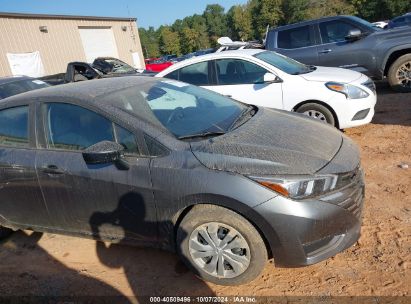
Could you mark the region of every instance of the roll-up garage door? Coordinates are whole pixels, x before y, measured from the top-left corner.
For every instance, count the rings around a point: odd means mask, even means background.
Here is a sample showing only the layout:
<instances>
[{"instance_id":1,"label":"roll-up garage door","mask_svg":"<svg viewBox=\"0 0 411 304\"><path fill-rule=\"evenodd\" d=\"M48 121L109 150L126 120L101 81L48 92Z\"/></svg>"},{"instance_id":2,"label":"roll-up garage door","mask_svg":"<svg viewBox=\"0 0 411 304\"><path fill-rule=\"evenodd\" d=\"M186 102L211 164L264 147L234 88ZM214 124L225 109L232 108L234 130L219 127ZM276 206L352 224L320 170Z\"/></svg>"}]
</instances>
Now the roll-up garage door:
<instances>
[{"instance_id":1,"label":"roll-up garage door","mask_svg":"<svg viewBox=\"0 0 411 304\"><path fill-rule=\"evenodd\" d=\"M91 63L95 58L100 57L113 57L118 58L118 53L114 35L110 27L102 28L104 27L79 27L79 30L87 62Z\"/></svg>"}]
</instances>

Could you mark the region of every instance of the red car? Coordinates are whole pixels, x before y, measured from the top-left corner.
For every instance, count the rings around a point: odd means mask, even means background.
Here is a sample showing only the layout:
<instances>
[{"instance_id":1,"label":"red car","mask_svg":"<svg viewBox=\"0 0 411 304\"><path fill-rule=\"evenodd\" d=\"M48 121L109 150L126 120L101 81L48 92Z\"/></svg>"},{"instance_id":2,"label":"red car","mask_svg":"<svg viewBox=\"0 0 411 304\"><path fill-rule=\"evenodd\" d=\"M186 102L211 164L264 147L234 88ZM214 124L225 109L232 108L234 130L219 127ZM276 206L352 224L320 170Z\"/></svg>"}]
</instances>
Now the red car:
<instances>
[{"instance_id":1,"label":"red car","mask_svg":"<svg viewBox=\"0 0 411 304\"><path fill-rule=\"evenodd\" d=\"M156 72L160 72L162 71L173 64L172 62L164 60L165 59L159 58L147 58L149 59L145 59L146 69L146 70Z\"/></svg>"}]
</instances>

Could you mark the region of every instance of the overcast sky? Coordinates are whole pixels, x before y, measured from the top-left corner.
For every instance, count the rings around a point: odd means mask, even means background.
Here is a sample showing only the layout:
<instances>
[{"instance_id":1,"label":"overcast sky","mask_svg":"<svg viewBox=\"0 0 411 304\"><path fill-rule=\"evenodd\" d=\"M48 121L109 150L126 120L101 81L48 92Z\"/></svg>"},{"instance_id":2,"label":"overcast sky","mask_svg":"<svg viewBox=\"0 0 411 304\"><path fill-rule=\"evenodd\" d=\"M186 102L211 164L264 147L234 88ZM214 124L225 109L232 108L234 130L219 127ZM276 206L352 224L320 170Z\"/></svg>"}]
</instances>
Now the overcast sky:
<instances>
[{"instance_id":1,"label":"overcast sky","mask_svg":"<svg viewBox=\"0 0 411 304\"><path fill-rule=\"evenodd\" d=\"M153 26L157 27L163 24L171 24L177 19L181 19L185 17L196 13L201 14L204 10L207 4L212 4L217 3L228 9L233 5L246 3L248 0L155 0L148 1L146 0L0 0L0 12L14 12L44 14L81 15L101 16L122 17L133 17L137 18L138 26L143 27Z\"/></svg>"}]
</instances>

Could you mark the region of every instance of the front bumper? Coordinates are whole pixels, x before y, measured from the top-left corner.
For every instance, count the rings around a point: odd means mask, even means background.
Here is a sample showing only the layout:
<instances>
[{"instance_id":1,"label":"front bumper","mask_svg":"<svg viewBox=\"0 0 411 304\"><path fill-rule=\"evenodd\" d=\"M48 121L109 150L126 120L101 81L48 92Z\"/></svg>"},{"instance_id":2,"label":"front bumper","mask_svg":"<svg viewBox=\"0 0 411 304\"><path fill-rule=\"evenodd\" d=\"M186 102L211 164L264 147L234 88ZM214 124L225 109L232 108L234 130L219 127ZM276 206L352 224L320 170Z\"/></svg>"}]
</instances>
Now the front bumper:
<instances>
[{"instance_id":1,"label":"front bumper","mask_svg":"<svg viewBox=\"0 0 411 304\"><path fill-rule=\"evenodd\" d=\"M339 126L340 129L354 127L370 123L375 113L374 109L377 101L377 95L370 91L368 97L359 99L348 99L343 95L339 93L333 99L329 101L329 103L335 111L338 118ZM367 111L365 116L358 114L363 112Z\"/></svg>"},{"instance_id":2,"label":"front bumper","mask_svg":"<svg viewBox=\"0 0 411 304\"><path fill-rule=\"evenodd\" d=\"M356 242L360 236L361 217L364 195L363 175L360 168L346 174L355 174L350 184L343 188L328 194L315 200L296 201L280 196L276 197L254 208L264 219L264 232L270 246L276 266L293 267L309 265L322 261L348 248Z\"/></svg>"}]
</instances>

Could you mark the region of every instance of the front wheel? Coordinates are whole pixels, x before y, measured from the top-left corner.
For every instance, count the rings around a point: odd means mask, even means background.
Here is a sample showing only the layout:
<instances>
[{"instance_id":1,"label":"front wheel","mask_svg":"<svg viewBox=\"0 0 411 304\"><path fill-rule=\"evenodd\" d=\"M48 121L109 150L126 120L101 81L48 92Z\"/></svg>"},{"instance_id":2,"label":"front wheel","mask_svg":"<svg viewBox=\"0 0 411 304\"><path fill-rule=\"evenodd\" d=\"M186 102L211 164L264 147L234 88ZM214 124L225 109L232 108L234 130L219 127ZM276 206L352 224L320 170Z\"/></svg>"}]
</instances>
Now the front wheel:
<instances>
[{"instance_id":1,"label":"front wheel","mask_svg":"<svg viewBox=\"0 0 411 304\"><path fill-rule=\"evenodd\" d=\"M306 103L299 107L296 111L296 112L304 114L310 117L318 120L322 122L330 124L336 127L337 127L336 122L332 113L328 108L320 104L314 103Z\"/></svg>"},{"instance_id":2,"label":"front wheel","mask_svg":"<svg viewBox=\"0 0 411 304\"><path fill-rule=\"evenodd\" d=\"M197 205L185 216L178 229L177 234L177 243L180 256L186 265L196 274L203 279L210 282L221 285L240 285L251 281L257 277L261 272L265 265L267 260L267 250L264 242L258 231L244 218L240 215L228 209L222 207L211 205Z\"/></svg>"},{"instance_id":3,"label":"front wheel","mask_svg":"<svg viewBox=\"0 0 411 304\"><path fill-rule=\"evenodd\" d=\"M411 54L407 54L398 58L390 67L388 71L388 80L390 85L393 90L400 92L411 92Z\"/></svg>"}]
</instances>

